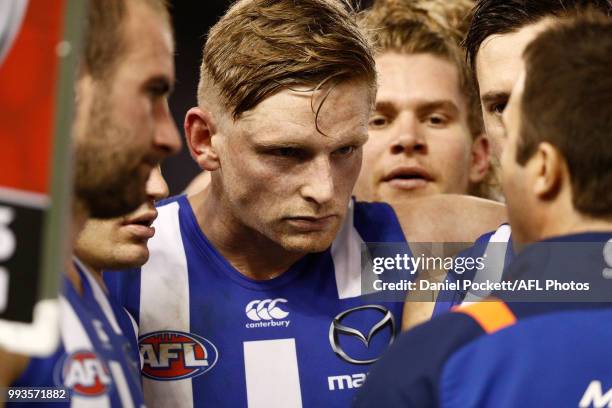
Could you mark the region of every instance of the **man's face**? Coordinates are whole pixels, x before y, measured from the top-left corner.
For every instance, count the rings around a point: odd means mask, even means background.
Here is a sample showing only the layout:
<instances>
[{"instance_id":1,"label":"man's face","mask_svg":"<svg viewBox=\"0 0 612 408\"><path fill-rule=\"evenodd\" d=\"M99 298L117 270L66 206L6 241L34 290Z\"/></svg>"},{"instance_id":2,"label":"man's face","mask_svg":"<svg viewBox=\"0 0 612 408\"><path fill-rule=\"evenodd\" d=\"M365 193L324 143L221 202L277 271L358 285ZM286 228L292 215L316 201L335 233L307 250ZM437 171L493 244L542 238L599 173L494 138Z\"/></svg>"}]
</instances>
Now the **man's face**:
<instances>
[{"instance_id":1,"label":"man's face","mask_svg":"<svg viewBox=\"0 0 612 408\"><path fill-rule=\"evenodd\" d=\"M521 137L521 101L523 93L525 75L519 66L519 76L511 94L507 107L503 114L503 122L506 136L503 141L503 147L500 161L502 174L501 181L508 211L509 220L512 227L513 239L517 242L525 242L529 234L530 226L534 224L531 218L533 206L528 187L528 178L527 167L517 163L517 152Z\"/></svg>"},{"instance_id":2,"label":"man's face","mask_svg":"<svg viewBox=\"0 0 612 408\"><path fill-rule=\"evenodd\" d=\"M550 19L545 19L537 23L526 26L515 32L487 37L482 43L478 51L476 59L476 69L485 129L492 146L492 153L494 157L499 158L501 153L501 149L504 132L501 116L508 102L512 88L517 80L522 66L522 54L525 48L536 36L550 24Z\"/></svg>"},{"instance_id":3,"label":"man's face","mask_svg":"<svg viewBox=\"0 0 612 408\"><path fill-rule=\"evenodd\" d=\"M443 193L467 194L470 178L472 137L468 124L468 113L466 101L460 90L458 70L450 61L428 54L405 54L386 52L376 58L379 84L375 108L369 120L369 139L364 148L364 164L354 192L359 199L374 201L389 201L395 199Z\"/></svg>"},{"instance_id":4,"label":"man's face","mask_svg":"<svg viewBox=\"0 0 612 408\"><path fill-rule=\"evenodd\" d=\"M153 169L146 184L146 189L148 200L133 212L122 217L102 220L98 219L89 219L85 224L76 241L75 252L80 259L88 265L98 270L109 269L122 269L138 267L142 265L148 260L149 254L147 243L156 231L151 225L157 216L157 211L154 206L154 202L168 196L168 188L158 165Z\"/></svg>"},{"instance_id":5,"label":"man's face","mask_svg":"<svg viewBox=\"0 0 612 408\"><path fill-rule=\"evenodd\" d=\"M363 81L346 81L334 86L319 112L317 123L322 135L316 128L314 112L328 92L328 88L316 92L313 99L312 91L284 90L266 99L235 122L227 118L220 124L219 131L212 139L212 145L219 156L220 168L213 173L213 192L220 184L230 219L228 223L235 222L234 227L255 232L287 251L302 253L323 251L330 246L345 216L352 191L361 166L362 146L367 141L367 125L371 104L371 91Z\"/></svg>"},{"instance_id":6,"label":"man's face","mask_svg":"<svg viewBox=\"0 0 612 408\"><path fill-rule=\"evenodd\" d=\"M122 215L134 209L147 200L145 185L151 171L166 155L178 151L180 144L177 130L168 110L167 96L174 79L173 42L170 28L162 16L139 1L126 2L128 11L123 29L125 47L107 78L95 79L86 74L77 82L77 113L74 126L75 160L75 194L88 208L92 217L104 218Z\"/></svg>"}]
</instances>

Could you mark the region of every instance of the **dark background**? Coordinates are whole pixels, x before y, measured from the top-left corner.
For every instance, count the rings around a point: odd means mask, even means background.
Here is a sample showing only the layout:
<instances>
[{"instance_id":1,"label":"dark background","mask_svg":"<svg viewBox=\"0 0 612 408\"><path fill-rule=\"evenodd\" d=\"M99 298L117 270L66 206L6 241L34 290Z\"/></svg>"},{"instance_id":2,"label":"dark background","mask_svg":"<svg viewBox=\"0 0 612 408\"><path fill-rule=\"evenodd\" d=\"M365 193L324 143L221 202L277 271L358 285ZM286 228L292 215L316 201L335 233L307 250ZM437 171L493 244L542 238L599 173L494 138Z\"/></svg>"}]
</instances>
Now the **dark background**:
<instances>
[{"instance_id":1,"label":"dark background","mask_svg":"<svg viewBox=\"0 0 612 408\"><path fill-rule=\"evenodd\" d=\"M176 79L175 90L170 99L169 103L173 116L183 140L183 148L179 155L166 159L162 165L163 173L169 186L171 196L182 192L192 178L200 172L199 168L190 156L185 145L183 126L184 116L187 110L197 104L196 94L201 58L201 51L208 29L223 15L230 3L228 0L213 0L195 1L173 0L171 9L176 41L176 55L175 59L176 73Z\"/></svg>"},{"instance_id":2,"label":"dark background","mask_svg":"<svg viewBox=\"0 0 612 408\"><path fill-rule=\"evenodd\" d=\"M183 137L183 149L179 155L166 159L162 165L163 173L168 183L171 196L180 193L200 170L189 154L184 142L183 122L186 111L197 104L196 94L201 58L201 52L208 29L222 16L233 1L227 0L205 0L195 1L173 0L171 10L176 40L176 56L175 60L176 72L176 79L175 90L169 101L171 111L180 133ZM372 0L356 1L361 4L361 8L365 7L372 3Z\"/></svg>"}]
</instances>

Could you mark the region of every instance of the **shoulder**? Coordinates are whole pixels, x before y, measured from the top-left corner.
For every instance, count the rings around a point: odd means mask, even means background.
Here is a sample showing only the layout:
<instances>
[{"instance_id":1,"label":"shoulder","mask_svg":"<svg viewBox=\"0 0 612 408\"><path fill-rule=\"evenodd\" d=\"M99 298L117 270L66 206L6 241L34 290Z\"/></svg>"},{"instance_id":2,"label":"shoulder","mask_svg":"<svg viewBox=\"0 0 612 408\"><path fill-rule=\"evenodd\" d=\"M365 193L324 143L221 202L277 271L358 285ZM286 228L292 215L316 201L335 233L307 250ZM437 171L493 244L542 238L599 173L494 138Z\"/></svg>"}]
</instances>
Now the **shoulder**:
<instances>
[{"instance_id":1,"label":"shoulder","mask_svg":"<svg viewBox=\"0 0 612 408\"><path fill-rule=\"evenodd\" d=\"M352 218L352 224L359 233L365 242L404 242L405 239L400 222L393 208L388 204L380 202L363 202L353 201L350 206L348 215L349 219Z\"/></svg>"},{"instance_id":2,"label":"shoulder","mask_svg":"<svg viewBox=\"0 0 612 408\"><path fill-rule=\"evenodd\" d=\"M365 384L358 393L356 407L379 406L399 406L418 407L439 405L439 396L441 376L449 359L458 351L485 335L493 333L515 323L514 315L504 302L490 301L455 309L454 313L448 313L421 325L403 334L384 357L372 369Z\"/></svg>"},{"instance_id":3,"label":"shoulder","mask_svg":"<svg viewBox=\"0 0 612 408\"><path fill-rule=\"evenodd\" d=\"M355 407L383 406L429 407L438 405L439 377L447 360L455 351L484 333L476 321L465 313L450 313L418 326L401 335L381 360L374 365L364 385L357 394Z\"/></svg>"}]
</instances>

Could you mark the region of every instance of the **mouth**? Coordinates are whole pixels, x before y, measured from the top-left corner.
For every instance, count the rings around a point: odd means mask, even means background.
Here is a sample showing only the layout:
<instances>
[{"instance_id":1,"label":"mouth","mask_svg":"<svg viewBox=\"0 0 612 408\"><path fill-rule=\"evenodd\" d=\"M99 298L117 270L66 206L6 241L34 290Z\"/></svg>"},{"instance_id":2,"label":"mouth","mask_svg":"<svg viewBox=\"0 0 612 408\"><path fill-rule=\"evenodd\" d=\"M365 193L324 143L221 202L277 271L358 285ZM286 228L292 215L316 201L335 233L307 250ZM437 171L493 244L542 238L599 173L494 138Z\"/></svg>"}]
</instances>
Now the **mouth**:
<instances>
[{"instance_id":1,"label":"mouth","mask_svg":"<svg viewBox=\"0 0 612 408\"><path fill-rule=\"evenodd\" d=\"M155 229L152 225L158 214L156 209L149 209L143 212L139 212L136 214L127 218L122 224L122 226L129 230L131 234L137 238L146 239L153 237L155 233Z\"/></svg>"},{"instance_id":2,"label":"mouth","mask_svg":"<svg viewBox=\"0 0 612 408\"><path fill-rule=\"evenodd\" d=\"M418 166L402 166L394 169L385 175L381 180L384 183L388 183L392 187L404 190L411 190L426 187L428 183L434 181L432 175L422 167Z\"/></svg>"},{"instance_id":3,"label":"mouth","mask_svg":"<svg viewBox=\"0 0 612 408\"><path fill-rule=\"evenodd\" d=\"M335 215L329 215L325 216L302 216L288 217L284 219L291 224L294 228L301 232L315 232L323 230L329 227L335 220L337 216Z\"/></svg>"}]
</instances>

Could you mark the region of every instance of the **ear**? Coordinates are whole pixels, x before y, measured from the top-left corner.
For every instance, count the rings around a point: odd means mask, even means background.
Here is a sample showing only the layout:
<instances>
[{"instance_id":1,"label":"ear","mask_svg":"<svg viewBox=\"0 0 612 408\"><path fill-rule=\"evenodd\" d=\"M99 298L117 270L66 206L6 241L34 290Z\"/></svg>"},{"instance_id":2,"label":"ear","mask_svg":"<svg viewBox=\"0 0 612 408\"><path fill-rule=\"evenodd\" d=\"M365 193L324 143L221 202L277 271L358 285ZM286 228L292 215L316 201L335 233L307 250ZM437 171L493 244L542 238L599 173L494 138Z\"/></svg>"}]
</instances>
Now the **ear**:
<instances>
[{"instance_id":1,"label":"ear","mask_svg":"<svg viewBox=\"0 0 612 408\"><path fill-rule=\"evenodd\" d=\"M212 138L217 132L217 127L213 117L210 111L197 107L193 107L187 112L184 123L184 127L187 143L191 156L203 170L213 171L219 168L219 157L212 143Z\"/></svg>"},{"instance_id":2,"label":"ear","mask_svg":"<svg viewBox=\"0 0 612 408\"><path fill-rule=\"evenodd\" d=\"M531 176L533 180L532 188L535 195L541 198L547 198L554 197L559 191L563 183L565 162L559 151L552 145L546 142L543 142L538 145L537 151L527 164L530 168Z\"/></svg>"},{"instance_id":3,"label":"ear","mask_svg":"<svg viewBox=\"0 0 612 408\"><path fill-rule=\"evenodd\" d=\"M477 136L471 146L471 161L469 173L469 180L471 184L476 184L484 180L490 170L491 162L490 164L491 154L490 144L487 137L483 134Z\"/></svg>"}]
</instances>

